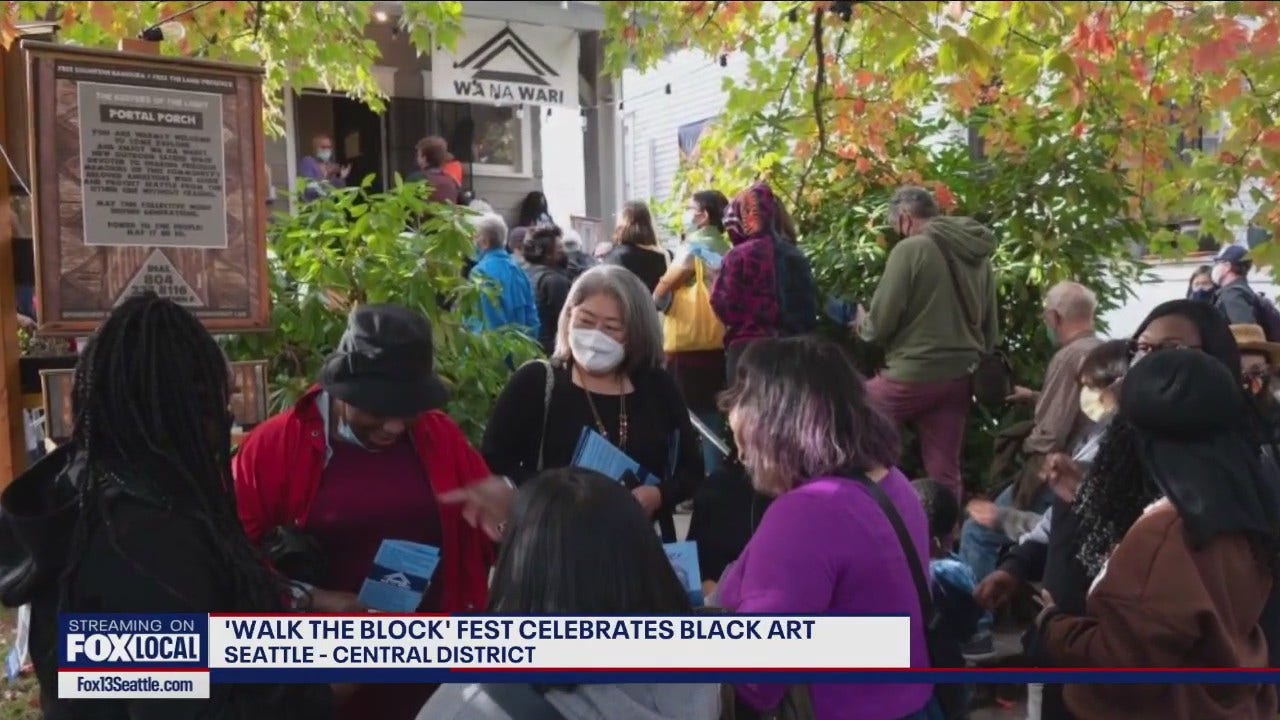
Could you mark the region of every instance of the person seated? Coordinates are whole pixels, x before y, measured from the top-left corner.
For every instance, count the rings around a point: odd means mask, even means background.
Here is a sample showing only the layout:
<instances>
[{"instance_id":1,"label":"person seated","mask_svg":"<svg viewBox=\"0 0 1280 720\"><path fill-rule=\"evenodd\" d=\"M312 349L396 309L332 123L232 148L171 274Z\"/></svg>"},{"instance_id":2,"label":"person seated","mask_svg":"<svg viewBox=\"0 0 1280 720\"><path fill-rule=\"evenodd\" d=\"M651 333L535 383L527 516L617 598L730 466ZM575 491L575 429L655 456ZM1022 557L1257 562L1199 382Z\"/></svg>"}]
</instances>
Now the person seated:
<instances>
[{"instance_id":1,"label":"person seated","mask_svg":"<svg viewBox=\"0 0 1280 720\"><path fill-rule=\"evenodd\" d=\"M959 644L970 637L983 611L973 598L976 581L971 569L960 560L951 549L959 526L959 506L954 495L944 486L930 479L920 479L911 482L924 507L930 528L932 593L936 612L943 623L948 641L955 640L957 651L951 655L958 656Z\"/></svg>"},{"instance_id":2,"label":"person seated","mask_svg":"<svg viewBox=\"0 0 1280 720\"><path fill-rule=\"evenodd\" d=\"M994 499L994 505L1041 515L1049 506L1054 495L1041 479L1042 464L1049 455L1071 449L1089 432L1091 424L1081 411L1079 375L1083 359L1102 342L1095 336L1094 323L1097 301L1093 292L1076 282L1062 282L1050 289L1046 296L1043 313L1045 326L1057 349L1046 370L1043 390L1038 393L1022 387L1017 388L1010 399L1016 402L1035 402L1035 424L1022 446L1026 462L1017 479ZM989 518L989 512L982 517L971 518L962 526L959 555L974 570L975 576L985 578L995 570L1001 551L1013 541L1009 535L986 527L980 520ZM980 625L979 631L965 649L969 657L983 657L993 653L992 618L988 615ZM1036 523L1029 521L1019 530L1024 531Z\"/></svg>"},{"instance_id":3,"label":"person seated","mask_svg":"<svg viewBox=\"0 0 1280 720\"><path fill-rule=\"evenodd\" d=\"M959 525L960 511L958 501L948 488L931 479L921 479L911 482L925 510L929 525L931 547L930 574L934 615L931 619L935 630L931 647L933 664L937 667L963 667L965 663L962 651L963 645L976 630L985 610L973 598L976 581L971 569L951 551ZM959 702L963 707L968 705L967 699L972 693L972 688L966 685L962 690L964 698Z\"/></svg>"},{"instance_id":4,"label":"person seated","mask_svg":"<svg viewBox=\"0 0 1280 720\"><path fill-rule=\"evenodd\" d=\"M556 614L585 616L691 614L694 610L642 508L623 486L596 473L575 468L545 472L524 485L514 500L494 576L488 610L493 613L522 616ZM567 720L597 720L601 718L644 718L648 720L714 720L720 716L720 686L708 683L674 684L639 683L574 685L549 688L494 683L444 685L421 710L417 720L522 720L539 717L561 717Z\"/></svg>"},{"instance_id":5,"label":"person seated","mask_svg":"<svg viewBox=\"0 0 1280 720\"><path fill-rule=\"evenodd\" d=\"M1262 621L1280 570L1280 505L1274 476L1264 470L1236 377L1216 359L1195 349L1157 349L1130 370L1121 389L1119 415L1099 450L1098 465L1116 469L1106 509L1114 514L1119 493L1152 498L1112 546L1082 541L1081 555L1095 571L1083 612L1058 608L1049 594L1037 623L1037 643L1044 654L1063 667L1144 668L1156 667L1267 668L1269 643L1276 640L1276 628ZM1078 684L1065 688L1066 707L1077 717L1103 720L1147 717L1273 720L1278 710L1275 686L1249 679L1235 684L1118 685Z\"/></svg>"}]
</instances>

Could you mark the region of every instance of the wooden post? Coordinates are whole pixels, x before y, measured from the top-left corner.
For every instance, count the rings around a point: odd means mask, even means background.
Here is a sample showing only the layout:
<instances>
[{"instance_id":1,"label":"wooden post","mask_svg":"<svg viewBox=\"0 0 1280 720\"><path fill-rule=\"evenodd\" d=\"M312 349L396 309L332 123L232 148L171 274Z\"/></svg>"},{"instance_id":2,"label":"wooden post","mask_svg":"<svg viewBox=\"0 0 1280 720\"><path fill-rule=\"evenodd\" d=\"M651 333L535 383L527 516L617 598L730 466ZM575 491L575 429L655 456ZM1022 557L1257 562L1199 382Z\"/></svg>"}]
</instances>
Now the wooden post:
<instances>
[{"instance_id":1,"label":"wooden post","mask_svg":"<svg viewBox=\"0 0 1280 720\"><path fill-rule=\"evenodd\" d=\"M0 208L3 208L4 218L0 225L0 365L4 366L0 378L0 445L0 489L6 487L26 466L27 455L19 364L20 354L18 336L16 291L14 271L14 241L10 210L9 182L12 182L10 171L4 167L5 182L0 183ZM9 100L7 73L17 60L18 49L16 43L10 50L0 52L0 102L4 102L0 114L0 141L6 148L12 148L8 129L11 123L22 129L24 107L15 107Z\"/></svg>"}]
</instances>

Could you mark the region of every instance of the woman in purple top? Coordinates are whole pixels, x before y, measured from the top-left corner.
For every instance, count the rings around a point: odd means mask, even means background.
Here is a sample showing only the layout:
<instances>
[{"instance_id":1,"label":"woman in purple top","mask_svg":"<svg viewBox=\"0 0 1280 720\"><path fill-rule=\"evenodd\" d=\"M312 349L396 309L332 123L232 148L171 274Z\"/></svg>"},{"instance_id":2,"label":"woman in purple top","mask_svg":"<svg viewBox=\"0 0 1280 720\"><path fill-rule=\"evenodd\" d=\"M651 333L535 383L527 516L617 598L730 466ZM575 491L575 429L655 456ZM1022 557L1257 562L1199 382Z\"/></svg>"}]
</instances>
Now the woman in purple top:
<instances>
[{"instance_id":1,"label":"woman in purple top","mask_svg":"<svg viewBox=\"0 0 1280 720\"><path fill-rule=\"evenodd\" d=\"M869 405L863 383L839 346L811 338L759 340L740 359L736 384L723 399L740 456L758 490L776 496L740 557L726 570L717 589L718 604L737 613L911 615L911 667L930 666L916 587L895 530L867 489L848 477L856 474L878 483L896 506L909 531L923 567L929 567L929 535L926 514L906 477L893 466L899 454L899 440L892 423ZM916 717L931 699L932 686L925 684L810 685L817 720L896 720ZM786 686L753 684L737 686L738 699L758 709L769 709L781 702Z\"/></svg>"}]
</instances>

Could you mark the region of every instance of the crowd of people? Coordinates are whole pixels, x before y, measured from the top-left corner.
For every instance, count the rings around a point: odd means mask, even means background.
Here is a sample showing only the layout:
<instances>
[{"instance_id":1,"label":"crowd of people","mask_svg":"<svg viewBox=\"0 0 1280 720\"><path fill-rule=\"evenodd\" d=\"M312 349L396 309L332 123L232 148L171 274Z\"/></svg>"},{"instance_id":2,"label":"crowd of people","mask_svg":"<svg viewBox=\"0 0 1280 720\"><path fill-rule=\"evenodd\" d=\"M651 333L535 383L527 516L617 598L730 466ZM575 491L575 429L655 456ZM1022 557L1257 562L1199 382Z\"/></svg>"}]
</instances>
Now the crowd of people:
<instances>
[{"instance_id":1,"label":"crowd of people","mask_svg":"<svg viewBox=\"0 0 1280 720\"><path fill-rule=\"evenodd\" d=\"M394 305L359 305L310 391L230 448L230 373L217 343L189 312L152 294L133 297L115 310L87 345L76 371L74 438L11 484L0 498L0 601L32 607L31 650L47 718L193 717L508 720L527 718L689 720L765 716L798 695L816 720L948 720L964 716L969 694L962 685L886 684L584 685L214 686L210 701L67 701L56 698L58 612L359 612L358 589L381 542L392 537L438 547L442 559L418 610L454 613L682 614L696 611L660 546L678 537L674 517L691 500L689 539L698 541L705 605L729 613L909 615L912 668L954 667L988 651L999 614L1023 596L1043 605L1025 637L1026 652L1041 666L1271 668L1280 652L1280 609L1273 591L1280 555L1279 416L1271 379L1280 349L1246 283L1248 256L1229 248L1183 298L1156 307L1129 340L1103 341L1095 332L1096 296L1082 283L1063 281L1044 294L1044 325L1056 348L1039 391L1012 385L1006 402L1033 405L1013 483L989 498L966 497L959 468L977 370L1000 343L994 233L973 219L945 216L928 190L903 187L890 202L889 224L899 235L873 297L848 320L850 335L884 350L884 367L867 380L840 344L815 336L822 305L796 230L778 194L760 181L733 196L704 190L689 197L678 252L661 247L647 206L628 202L608 250L598 262L551 222L544 196L527 198L515 229L488 212L476 216L474 272L494 284L475 327L520 327L546 350L546 358L514 369L476 449L446 413L449 392L434 370L431 324L418 312ZM1036 718L1274 719L1278 700L1271 684L1036 686ZM584 428L633 457L657 482L617 482L571 465ZM927 478L909 478L901 469L900 425L915 429ZM424 173L449 178L437 143L423 143Z\"/></svg>"}]
</instances>

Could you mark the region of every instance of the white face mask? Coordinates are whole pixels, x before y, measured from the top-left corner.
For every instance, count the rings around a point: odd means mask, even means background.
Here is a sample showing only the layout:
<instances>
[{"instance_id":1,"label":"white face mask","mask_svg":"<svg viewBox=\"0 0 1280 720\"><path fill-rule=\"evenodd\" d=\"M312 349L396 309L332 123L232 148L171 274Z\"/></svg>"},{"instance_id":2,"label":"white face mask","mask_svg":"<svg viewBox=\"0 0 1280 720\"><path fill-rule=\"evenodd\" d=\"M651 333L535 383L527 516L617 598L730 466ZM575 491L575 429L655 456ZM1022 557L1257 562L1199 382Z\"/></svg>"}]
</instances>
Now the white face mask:
<instances>
[{"instance_id":1,"label":"white face mask","mask_svg":"<svg viewBox=\"0 0 1280 720\"><path fill-rule=\"evenodd\" d=\"M687 232L691 232L697 230L698 228L696 221L696 212L691 209L686 209L682 217L683 228Z\"/></svg>"},{"instance_id":2,"label":"white face mask","mask_svg":"<svg viewBox=\"0 0 1280 720\"><path fill-rule=\"evenodd\" d=\"M1211 278L1216 286L1221 286L1229 269L1229 265L1220 263L1214 266L1211 271Z\"/></svg>"},{"instance_id":3,"label":"white face mask","mask_svg":"<svg viewBox=\"0 0 1280 720\"><path fill-rule=\"evenodd\" d=\"M323 162L329 162L332 158L332 150L328 149L321 149L316 152L316 157Z\"/></svg>"},{"instance_id":4,"label":"white face mask","mask_svg":"<svg viewBox=\"0 0 1280 720\"><path fill-rule=\"evenodd\" d=\"M574 361L590 374L601 375L614 371L624 361L626 350L624 346L602 331L584 328L570 328L569 342Z\"/></svg>"},{"instance_id":5,"label":"white face mask","mask_svg":"<svg viewBox=\"0 0 1280 720\"><path fill-rule=\"evenodd\" d=\"M1083 414L1092 422L1097 423L1107 416L1108 410L1102 398L1102 391L1087 387L1082 387L1080 395L1080 407Z\"/></svg>"}]
</instances>

